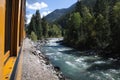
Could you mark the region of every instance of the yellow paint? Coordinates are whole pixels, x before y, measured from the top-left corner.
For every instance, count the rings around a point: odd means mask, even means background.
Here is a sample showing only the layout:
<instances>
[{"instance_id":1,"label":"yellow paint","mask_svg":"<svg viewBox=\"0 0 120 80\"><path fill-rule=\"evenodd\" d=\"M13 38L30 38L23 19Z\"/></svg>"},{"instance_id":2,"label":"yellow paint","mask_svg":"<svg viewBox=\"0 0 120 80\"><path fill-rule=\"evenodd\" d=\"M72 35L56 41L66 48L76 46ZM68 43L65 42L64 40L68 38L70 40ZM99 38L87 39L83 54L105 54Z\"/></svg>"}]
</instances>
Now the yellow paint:
<instances>
[{"instance_id":1,"label":"yellow paint","mask_svg":"<svg viewBox=\"0 0 120 80\"><path fill-rule=\"evenodd\" d=\"M24 10L25 6L24 1L26 0L12 0L12 11L11 26L11 50L9 50L5 55L4 52L5 45L4 47L5 41L5 18L6 4L6 0L0 0L0 80L9 80L14 67L15 62L18 56L18 53L20 49L19 44L19 34L21 34L21 40L22 42L25 36L24 23L24 19L25 15ZM22 56L20 56L20 61L19 61L17 69L19 71L16 73L17 79L15 80L21 80L22 62ZM7 62L6 63L6 64L3 63ZM21 31L20 29L21 26ZM22 17L21 15L22 13ZM14 58L13 56L14 54ZM21 21L23 22L20 22Z\"/></svg>"},{"instance_id":2,"label":"yellow paint","mask_svg":"<svg viewBox=\"0 0 120 80\"><path fill-rule=\"evenodd\" d=\"M5 28L4 30L5 26L4 28L5 24L5 0L0 0L0 80L3 80L3 68L4 64L3 59L4 61L3 57L4 59L4 32Z\"/></svg>"},{"instance_id":3,"label":"yellow paint","mask_svg":"<svg viewBox=\"0 0 120 80\"><path fill-rule=\"evenodd\" d=\"M4 56L4 62L7 60L10 55L10 50L8 50Z\"/></svg>"},{"instance_id":4,"label":"yellow paint","mask_svg":"<svg viewBox=\"0 0 120 80\"><path fill-rule=\"evenodd\" d=\"M10 57L4 67L4 73L3 71L4 76L3 80L9 80L14 67L15 61L16 61L16 57Z\"/></svg>"}]
</instances>

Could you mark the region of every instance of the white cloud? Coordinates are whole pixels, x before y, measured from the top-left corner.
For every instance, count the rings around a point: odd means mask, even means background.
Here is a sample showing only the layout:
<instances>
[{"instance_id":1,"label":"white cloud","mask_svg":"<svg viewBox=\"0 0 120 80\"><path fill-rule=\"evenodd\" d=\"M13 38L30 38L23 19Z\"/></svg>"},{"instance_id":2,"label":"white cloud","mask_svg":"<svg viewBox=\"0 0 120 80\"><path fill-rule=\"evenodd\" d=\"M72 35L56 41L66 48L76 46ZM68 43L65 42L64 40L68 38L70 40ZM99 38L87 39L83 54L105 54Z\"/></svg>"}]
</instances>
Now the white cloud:
<instances>
[{"instance_id":1,"label":"white cloud","mask_svg":"<svg viewBox=\"0 0 120 80\"><path fill-rule=\"evenodd\" d=\"M27 20L27 22L25 23L29 24L32 16L34 14L28 14L27 16L26 14Z\"/></svg>"},{"instance_id":2,"label":"white cloud","mask_svg":"<svg viewBox=\"0 0 120 80\"><path fill-rule=\"evenodd\" d=\"M53 11L45 11L41 13L41 17L45 16L52 12Z\"/></svg>"},{"instance_id":3,"label":"white cloud","mask_svg":"<svg viewBox=\"0 0 120 80\"><path fill-rule=\"evenodd\" d=\"M28 9L35 10L39 10L43 8L47 8L48 6L46 3L42 2L36 2L32 4L30 4L27 2L26 1L26 6Z\"/></svg>"}]
</instances>

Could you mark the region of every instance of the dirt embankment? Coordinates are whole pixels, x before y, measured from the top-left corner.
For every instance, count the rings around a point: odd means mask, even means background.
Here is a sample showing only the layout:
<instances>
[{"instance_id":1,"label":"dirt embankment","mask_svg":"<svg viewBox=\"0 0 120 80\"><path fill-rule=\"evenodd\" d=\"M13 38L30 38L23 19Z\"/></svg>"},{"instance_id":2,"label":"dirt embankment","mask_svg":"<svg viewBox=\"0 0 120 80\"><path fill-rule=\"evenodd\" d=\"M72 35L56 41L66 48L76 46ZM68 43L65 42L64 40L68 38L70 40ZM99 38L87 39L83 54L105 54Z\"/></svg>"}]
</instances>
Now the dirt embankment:
<instances>
[{"instance_id":1,"label":"dirt embankment","mask_svg":"<svg viewBox=\"0 0 120 80\"><path fill-rule=\"evenodd\" d=\"M59 70L59 69L58 67L54 67L49 61L48 58L43 55L40 51L35 48L35 43L33 43L30 39L26 38L24 41L23 48L23 57L22 72L22 80L65 80L63 77L63 76Z\"/></svg>"}]
</instances>

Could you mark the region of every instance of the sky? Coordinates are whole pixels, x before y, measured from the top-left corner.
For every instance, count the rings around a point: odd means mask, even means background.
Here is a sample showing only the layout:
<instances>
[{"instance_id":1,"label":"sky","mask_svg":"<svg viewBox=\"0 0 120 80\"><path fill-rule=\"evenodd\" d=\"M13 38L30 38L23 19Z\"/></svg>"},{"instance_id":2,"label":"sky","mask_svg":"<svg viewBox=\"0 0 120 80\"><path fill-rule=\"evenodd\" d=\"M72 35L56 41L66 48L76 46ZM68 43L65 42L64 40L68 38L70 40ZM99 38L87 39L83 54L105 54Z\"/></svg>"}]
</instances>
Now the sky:
<instances>
[{"instance_id":1,"label":"sky","mask_svg":"<svg viewBox=\"0 0 120 80\"><path fill-rule=\"evenodd\" d=\"M26 0L26 11L27 25L29 23L32 16L36 11L36 10L40 10L41 17L45 16L50 13L56 9L68 8L69 7L76 2L78 1L76 0Z\"/></svg>"}]
</instances>

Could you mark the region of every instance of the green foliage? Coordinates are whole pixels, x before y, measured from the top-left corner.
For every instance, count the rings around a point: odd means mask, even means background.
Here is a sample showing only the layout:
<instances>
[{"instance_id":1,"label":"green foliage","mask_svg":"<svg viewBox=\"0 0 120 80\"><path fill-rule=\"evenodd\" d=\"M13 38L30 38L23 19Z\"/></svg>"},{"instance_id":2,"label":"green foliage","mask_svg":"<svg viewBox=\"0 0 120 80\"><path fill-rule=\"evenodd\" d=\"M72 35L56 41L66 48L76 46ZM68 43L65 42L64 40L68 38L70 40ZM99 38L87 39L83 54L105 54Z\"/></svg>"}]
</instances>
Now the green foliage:
<instances>
[{"instance_id":1,"label":"green foliage","mask_svg":"<svg viewBox=\"0 0 120 80\"><path fill-rule=\"evenodd\" d=\"M33 41L37 41L37 34L36 36L35 32L32 31L30 37Z\"/></svg>"},{"instance_id":2,"label":"green foliage","mask_svg":"<svg viewBox=\"0 0 120 80\"><path fill-rule=\"evenodd\" d=\"M49 27L48 36L51 37L61 37L61 30L59 25L53 24Z\"/></svg>"},{"instance_id":3,"label":"green foliage","mask_svg":"<svg viewBox=\"0 0 120 80\"><path fill-rule=\"evenodd\" d=\"M105 49L115 51L119 51L120 43L120 23L119 25L120 17L120 1L118 0L96 0L95 6L91 7L91 9L89 8L83 4L85 2L79 1L77 2L75 11L66 15L67 16L62 19L61 19L59 23L61 22L64 27L64 41L68 44L74 47L76 47L80 49Z\"/></svg>"},{"instance_id":4,"label":"green foliage","mask_svg":"<svg viewBox=\"0 0 120 80\"><path fill-rule=\"evenodd\" d=\"M60 37L61 35L61 29L59 25L54 24L50 24L46 21L44 17L41 19L40 14L38 9L35 14L34 13L29 24L26 30L27 30L27 34L30 35L31 35L32 32L32 37L31 37L33 41L35 37L35 39L37 38L33 35L36 35L38 40L39 39L50 37Z\"/></svg>"},{"instance_id":5,"label":"green foliage","mask_svg":"<svg viewBox=\"0 0 120 80\"><path fill-rule=\"evenodd\" d=\"M105 48L109 45L110 41L110 27L108 21L100 14L99 14L96 19L96 24L95 28L96 32L96 40L97 44L96 42L97 46L97 47L104 48Z\"/></svg>"},{"instance_id":6,"label":"green foliage","mask_svg":"<svg viewBox=\"0 0 120 80\"><path fill-rule=\"evenodd\" d=\"M68 24L68 29L66 30L66 34L65 39L69 39L66 41L68 41L72 43L73 42L75 41L73 40L77 40L79 36L78 37L79 33L79 30L80 24L82 21L80 17L81 17L79 13L78 12L76 13L71 14L71 15L68 22L69 26ZM69 41L69 40L70 40L71 41Z\"/></svg>"},{"instance_id":7,"label":"green foliage","mask_svg":"<svg viewBox=\"0 0 120 80\"><path fill-rule=\"evenodd\" d=\"M100 14L101 14L105 17L108 16L110 5L109 7L110 1L111 0L97 0L95 5L94 8L95 17Z\"/></svg>"},{"instance_id":8,"label":"green foliage","mask_svg":"<svg viewBox=\"0 0 120 80\"><path fill-rule=\"evenodd\" d=\"M40 15L39 10L37 10L35 16L36 14L35 18L35 21L36 25L35 23L36 29L36 33L38 37L38 39L41 39L42 37L42 28L41 23L41 19Z\"/></svg>"},{"instance_id":9,"label":"green foliage","mask_svg":"<svg viewBox=\"0 0 120 80\"><path fill-rule=\"evenodd\" d=\"M113 5L112 12L110 18L111 23L112 37L113 42L112 43L112 47L114 51L114 52L119 51L120 53L119 49L120 47L119 43L120 45L120 22L119 24L120 20L120 1L117 1L114 6Z\"/></svg>"},{"instance_id":10,"label":"green foliage","mask_svg":"<svg viewBox=\"0 0 120 80\"><path fill-rule=\"evenodd\" d=\"M42 34L41 31L42 33L41 20L39 10L37 10L35 15L34 13L33 15L30 22L28 26L27 34L30 35L32 31L36 33L35 34L39 37L36 38L41 39L42 38Z\"/></svg>"},{"instance_id":11,"label":"green foliage","mask_svg":"<svg viewBox=\"0 0 120 80\"><path fill-rule=\"evenodd\" d=\"M42 31L43 29L42 34L44 37L48 37L48 29L49 31L48 27L49 29L49 24L48 23L43 16L42 23Z\"/></svg>"},{"instance_id":12,"label":"green foliage","mask_svg":"<svg viewBox=\"0 0 120 80\"><path fill-rule=\"evenodd\" d=\"M33 15L29 24L28 27L27 33L30 34L32 33L30 32L34 31L36 34L35 22L35 15Z\"/></svg>"},{"instance_id":13,"label":"green foliage","mask_svg":"<svg viewBox=\"0 0 120 80\"><path fill-rule=\"evenodd\" d=\"M89 10L86 6L81 6L82 12L81 12L77 10L75 11L77 12L71 13L71 14L69 18L67 19L69 20L67 24L69 25L65 28L65 34L64 36L65 42L69 43L75 46L76 47L84 48L92 46L93 45L89 45L91 41L92 43L94 38L95 38L95 34L96 34L94 29L95 21L94 17L92 15ZM82 16L80 15L81 13L82 15Z\"/></svg>"}]
</instances>

